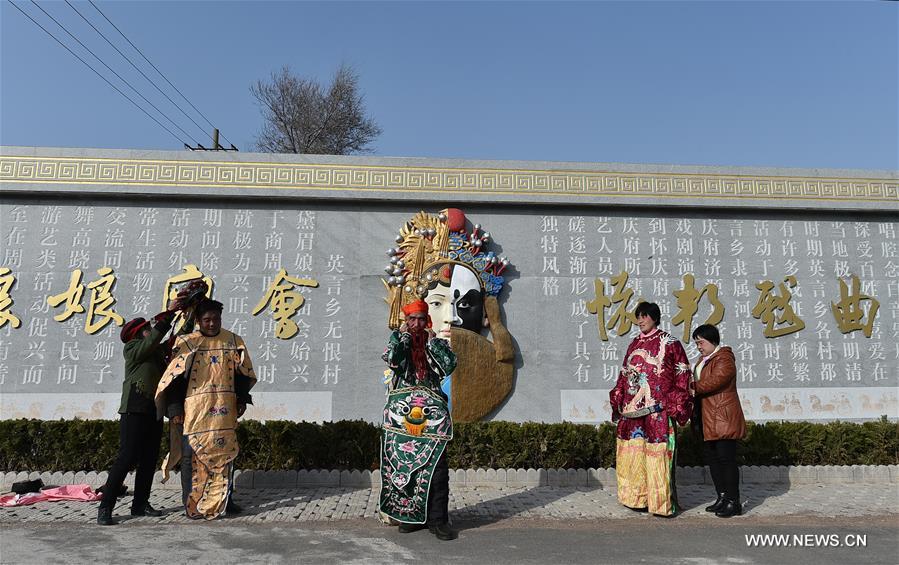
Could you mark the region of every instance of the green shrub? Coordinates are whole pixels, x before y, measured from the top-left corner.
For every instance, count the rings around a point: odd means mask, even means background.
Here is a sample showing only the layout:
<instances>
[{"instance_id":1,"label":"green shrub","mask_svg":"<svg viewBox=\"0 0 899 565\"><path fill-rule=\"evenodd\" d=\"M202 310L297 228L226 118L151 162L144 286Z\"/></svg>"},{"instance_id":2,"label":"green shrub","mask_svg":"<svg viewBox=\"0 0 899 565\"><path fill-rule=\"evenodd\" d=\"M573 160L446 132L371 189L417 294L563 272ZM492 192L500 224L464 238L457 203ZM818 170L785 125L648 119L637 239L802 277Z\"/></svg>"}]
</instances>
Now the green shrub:
<instances>
[{"instance_id":1,"label":"green shrub","mask_svg":"<svg viewBox=\"0 0 899 565\"><path fill-rule=\"evenodd\" d=\"M497 421L457 424L448 453L450 467L457 468L600 468L615 466L615 425L517 423ZM236 462L237 468L275 470L302 469L378 469L380 427L364 421L341 421L321 424L280 421L243 421L237 430L241 451ZM802 422L772 422L747 425L748 434L738 450L739 462L745 465L818 465L899 464L899 423L883 420L861 423L833 422L822 424ZM108 469L116 455L119 438L119 422L99 420L0 420L0 471L68 471ZM703 465L702 444L685 428L679 431L677 463L682 466ZM163 435L160 458L168 449L167 432Z\"/></svg>"}]
</instances>

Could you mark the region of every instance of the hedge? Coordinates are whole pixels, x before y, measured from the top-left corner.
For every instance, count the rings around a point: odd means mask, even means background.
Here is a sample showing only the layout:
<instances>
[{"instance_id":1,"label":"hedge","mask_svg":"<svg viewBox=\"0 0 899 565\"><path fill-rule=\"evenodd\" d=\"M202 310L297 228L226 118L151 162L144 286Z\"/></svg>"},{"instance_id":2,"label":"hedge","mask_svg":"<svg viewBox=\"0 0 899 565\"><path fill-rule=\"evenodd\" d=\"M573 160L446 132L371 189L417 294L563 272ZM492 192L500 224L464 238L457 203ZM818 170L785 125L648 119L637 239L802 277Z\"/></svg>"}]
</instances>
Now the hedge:
<instances>
[{"instance_id":1,"label":"hedge","mask_svg":"<svg viewBox=\"0 0 899 565\"><path fill-rule=\"evenodd\" d=\"M597 426L578 424L513 423L497 421L455 425L455 437L449 448L449 465L454 468L603 468L615 466L614 426L608 423ZM884 419L862 423L833 422L827 423L786 422L748 423L748 437L741 443L738 455L741 465L806 465L899 464L899 423ZM321 424L280 421L243 421L238 430L241 452L236 463L237 468L273 470L311 469L377 469L379 464L379 427L365 421L341 421ZM0 420L0 471L83 471L108 469L116 455L119 438L118 422L101 420ZM678 432L678 464L684 466L703 465L701 444L685 427ZM162 441L160 457L168 450L166 432Z\"/></svg>"}]
</instances>

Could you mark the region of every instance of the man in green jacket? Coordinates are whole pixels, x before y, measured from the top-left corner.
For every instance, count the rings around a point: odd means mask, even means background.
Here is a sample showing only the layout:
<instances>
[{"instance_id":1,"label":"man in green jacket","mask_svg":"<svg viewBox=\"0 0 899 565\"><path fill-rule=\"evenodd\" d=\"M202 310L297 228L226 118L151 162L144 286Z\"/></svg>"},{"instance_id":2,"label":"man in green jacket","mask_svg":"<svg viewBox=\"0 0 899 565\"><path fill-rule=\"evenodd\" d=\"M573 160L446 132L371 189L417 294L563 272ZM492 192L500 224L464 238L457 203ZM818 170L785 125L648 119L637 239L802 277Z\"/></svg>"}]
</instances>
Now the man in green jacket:
<instances>
[{"instance_id":1,"label":"man in green jacket","mask_svg":"<svg viewBox=\"0 0 899 565\"><path fill-rule=\"evenodd\" d=\"M180 307L180 300L175 300L165 312L155 315L152 321L141 318L133 319L123 326L120 336L124 344L125 373L120 410L120 443L118 455L109 472L106 484L102 487L103 495L98 512L97 523L101 525L113 525L112 512L128 471L136 467L134 495L131 507L131 516L159 516L163 513L149 505L150 490L158 457L162 430L162 421L157 415L154 398L157 385L167 365L168 345L163 338L169 330L175 314Z\"/></svg>"}]
</instances>

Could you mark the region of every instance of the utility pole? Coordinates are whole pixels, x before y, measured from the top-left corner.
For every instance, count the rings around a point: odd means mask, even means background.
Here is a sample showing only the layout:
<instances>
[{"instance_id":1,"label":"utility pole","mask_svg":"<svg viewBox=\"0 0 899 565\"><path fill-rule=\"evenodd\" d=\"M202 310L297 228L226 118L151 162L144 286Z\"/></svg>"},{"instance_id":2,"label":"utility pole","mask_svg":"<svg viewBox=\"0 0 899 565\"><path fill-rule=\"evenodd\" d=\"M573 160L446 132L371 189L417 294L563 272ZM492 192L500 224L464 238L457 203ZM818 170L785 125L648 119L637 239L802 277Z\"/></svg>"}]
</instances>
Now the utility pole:
<instances>
[{"instance_id":1,"label":"utility pole","mask_svg":"<svg viewBox=\"0 0 899 565\"><path fill-rule=\"evenodd\" d=\"M212 134L213 148L207 148L198 143L196 147L185 144L185 148L192 151L240 151L232 143L228 149L219 144L219 130L215 127Z\"/></svg>"}]
</instances>

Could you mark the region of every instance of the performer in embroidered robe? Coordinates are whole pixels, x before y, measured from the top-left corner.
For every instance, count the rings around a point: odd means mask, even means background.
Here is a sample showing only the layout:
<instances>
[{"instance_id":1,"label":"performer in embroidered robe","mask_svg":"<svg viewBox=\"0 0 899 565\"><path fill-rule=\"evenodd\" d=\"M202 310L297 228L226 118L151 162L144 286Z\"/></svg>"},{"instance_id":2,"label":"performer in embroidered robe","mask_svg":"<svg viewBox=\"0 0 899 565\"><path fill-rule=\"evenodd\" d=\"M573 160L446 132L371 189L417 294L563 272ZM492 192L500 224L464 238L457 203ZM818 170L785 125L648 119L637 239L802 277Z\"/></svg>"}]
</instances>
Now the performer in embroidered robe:
<instances>
[{"instance_id":1,"label":"performer in embroidered robe","mask_svg":"<svg viewBox=\"0 0 899 565\"><path fill-rule=\"evenodd\" d=\"M195 314L200 330L177 337L173 351L173 357L157 388L156 403L158 413L166 409L173 424L183 424L183 436L170 438L170 452L163 465L165 475L180 462L183 501L188 517L213 519L225 513L239 511L231 502L233 462L239 451L236 434L237 420L252 401L249 391L257 380L242 337L221 328L222 303L207 299L196 305Z\"/></svg>"},{"instance_id":2,"label":"performer in embroidered robe","mask_svg":"<svg viewBox=\"0 0 899 565\"><path fill-rule=\"evenodd\" d=\"M640 333L629 346L616 385L609 393L613 422L617 422L616 447L616 470L619 501L625 506L638 510L645 510L661 516L672 516L678 511L675 483L676 454L675 449L675 424L685 425L692 414L692 377L686 353L678 340L657 327L660 320L660 309L656 304L643 302L636 307L635 314Z\"/></svg>"},{"instance_id":3,"label":"performer in embroidered robe","mask_svg":"<svg viewBox=\"0 0 899 565\"><path fill-rule=\"evenodd\" d=\"M440 540L452 540L456 535L449 527L448 518L449 480L446 447L452 436L452 420L447 403L447 396L441 389L441 381L455 369L456 359L447 341L436 337L430 327L427 304L419 300L402 307L406 322L391 334L383 359L387 363L392 375L383 421L381 475L382 484L379 507L383 514L399 522L400 533L408 533L428 527Z\"/></svg>"}]
</instances>

